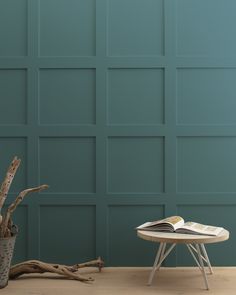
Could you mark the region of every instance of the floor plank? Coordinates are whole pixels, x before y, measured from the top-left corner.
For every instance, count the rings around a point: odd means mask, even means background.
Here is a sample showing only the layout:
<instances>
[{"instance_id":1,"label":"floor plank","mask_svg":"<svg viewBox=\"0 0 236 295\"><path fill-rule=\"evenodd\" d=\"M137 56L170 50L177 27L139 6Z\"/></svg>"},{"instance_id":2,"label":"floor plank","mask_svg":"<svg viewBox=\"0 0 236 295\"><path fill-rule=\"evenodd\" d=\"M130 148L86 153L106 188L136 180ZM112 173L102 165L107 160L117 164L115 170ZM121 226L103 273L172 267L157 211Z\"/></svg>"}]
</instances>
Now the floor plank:
<instances>
[{"instance_id":1,"label":"floor plank","mask_svg":"<svg viewBox=\"0 0 236 295\"><path fill-rule=\"evenodd\" d=\"M86 270L82 271L84 275L88 274L93 276L95 280L93 283L84 283L76 281L64 279L54 275L28 275L13 281L9 281L8 286L0 291L1 295L72 295L76 294L81 295L143 295L149 294L174 295L204 294L225 295L236 295L236 267L223 267L213 268L214 274L208 276L210 291L205 291L203 279L198 268L162 268L155 276L152 287L146 285L149 273L151 268L117 268L104 268L100 274L94 268L91 273Z\"/></svg>"}]
</instances>

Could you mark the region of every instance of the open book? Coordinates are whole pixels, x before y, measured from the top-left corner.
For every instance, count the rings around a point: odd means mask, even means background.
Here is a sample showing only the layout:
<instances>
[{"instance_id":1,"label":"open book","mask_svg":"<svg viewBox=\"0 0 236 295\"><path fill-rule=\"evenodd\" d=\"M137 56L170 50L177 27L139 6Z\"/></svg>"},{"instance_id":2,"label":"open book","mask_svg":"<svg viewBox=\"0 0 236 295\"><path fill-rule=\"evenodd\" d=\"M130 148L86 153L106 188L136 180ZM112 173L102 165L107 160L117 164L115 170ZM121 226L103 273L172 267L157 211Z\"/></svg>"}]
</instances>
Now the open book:
<instances>
[{"instance_id":1,"label":"open book","mask_svg":"<svg viewBox=\"0 0 236 295\"><path fill-rule=\"evenodd\" d=\"M217 236L223 229L222 227L218 227L214 226L200 224L195 222L185 222L183 218L179 216L172 216L164 219L151 222L147 222L137 227L136 229L139 230L157 231L172 232L187 234L197 234L204 235Z\"/></svg>"}]
</instances>

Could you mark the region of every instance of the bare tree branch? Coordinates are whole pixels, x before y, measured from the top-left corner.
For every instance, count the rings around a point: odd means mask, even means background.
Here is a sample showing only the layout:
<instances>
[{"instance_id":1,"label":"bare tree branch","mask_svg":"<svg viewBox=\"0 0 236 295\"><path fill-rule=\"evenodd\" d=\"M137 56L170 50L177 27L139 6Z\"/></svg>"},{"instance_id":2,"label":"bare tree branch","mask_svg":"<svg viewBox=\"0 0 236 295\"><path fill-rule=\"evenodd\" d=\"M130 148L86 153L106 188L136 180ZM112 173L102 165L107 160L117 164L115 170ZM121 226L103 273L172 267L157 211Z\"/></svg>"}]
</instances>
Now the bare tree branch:
<instances>
[{"instance_id":1,"label":"bare tree branch","mask_svg":"<svg viewBox=\"0 0 236 295\"><path fill-rule=\"evenodd\" d=\"M9 190L12 182L19 166L20 166L21 160L16 157L14 157L14 158L9 166L4 180L2 183L0 190L0 211L1 211L7 196ZM1 225L2 218L1 214L0 217L0 223Z\"/></svg>"},{"instance_id":2,"label":"bare tree branch","mask_svg":"<svg viewBox=\"0 0 236 295\"><path fill-rule=\"evenodd\" d=\"M20 203L22 202L24 198L28 193L35 192L39 192L50 187L47 185L43 185L33 188L31 188L24 190L21 192L19 194L12 204L9 206L3 218L2 223L0 226L0 237L5 237L8 226L8 224L12 214Z\"/></svg>"},{"instance_id":3,"label":"bare tree branch","mask_svg":"<svg viewBox=\"0 0 236 295\"><path fill-rule=\"evenodd\" d=\"M9 275L10 280L11 279L15 279L20 276L24 274L35 273L43 273L47 272L54 273L66 276L73 279L85 282L93 281L93 278L89 277L85 277L80 274L77 273L78 269L84 267L90 266L91 267L98 267L100 271L104 264L100 257L96 260L93 260L88 262L71 266L57 264L47 263L41 261L35 260L31 260L20 263L15 265L11 267Z\"/></svg>"}]
</instances>

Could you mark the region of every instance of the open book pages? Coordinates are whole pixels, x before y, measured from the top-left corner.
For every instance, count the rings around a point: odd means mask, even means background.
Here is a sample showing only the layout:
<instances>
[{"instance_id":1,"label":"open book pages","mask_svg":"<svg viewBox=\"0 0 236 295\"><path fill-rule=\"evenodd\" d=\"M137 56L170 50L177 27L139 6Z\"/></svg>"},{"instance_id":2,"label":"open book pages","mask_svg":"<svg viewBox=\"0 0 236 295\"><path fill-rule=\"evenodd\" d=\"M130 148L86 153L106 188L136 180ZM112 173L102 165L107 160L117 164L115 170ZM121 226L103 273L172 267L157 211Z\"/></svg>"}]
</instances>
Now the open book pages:
<instances>
[{"instance_id":1,"label":"open book pages","mask_svg":"<svg viewBox=\"0 0 236 295\"><path fill-rule=\"evenodd\" d=\"M136 229L141 230L141 229L153 231L157 230L160 231L166 231L173 232L184 225L184 220L182 217L178 216L172 216L164 219L150 222L146 222L143 224L137 227Z\"/></svg>"},{"instance_id":2,"label":"open book pages","mask_svg":"<svg viewBox=\"0 0 236 295\"><path fill-rule=\"evenodd\" d=\"M185 234L197 234L217 236L223 229L222 227L218 227L209 225L206 225L194 222L185 222L183 218L180 216L173 216L160 220L150 222L146 222L142 224L135 229L140 230L157 231L172 232L173 232Z\"/></svg>"},{"instance_id":3,"label":"open book pages","mask_svg":"<svg viewBox=\"0 0 236 295\"><path fill-rule=\"evenodd\" d=\"M222 227L218 227L209 225L205 225L194 222L187 222L175 231L178 233L184 233L197 234L210 235L217 236L223 229Z\"/></svg>"}]
</instances>

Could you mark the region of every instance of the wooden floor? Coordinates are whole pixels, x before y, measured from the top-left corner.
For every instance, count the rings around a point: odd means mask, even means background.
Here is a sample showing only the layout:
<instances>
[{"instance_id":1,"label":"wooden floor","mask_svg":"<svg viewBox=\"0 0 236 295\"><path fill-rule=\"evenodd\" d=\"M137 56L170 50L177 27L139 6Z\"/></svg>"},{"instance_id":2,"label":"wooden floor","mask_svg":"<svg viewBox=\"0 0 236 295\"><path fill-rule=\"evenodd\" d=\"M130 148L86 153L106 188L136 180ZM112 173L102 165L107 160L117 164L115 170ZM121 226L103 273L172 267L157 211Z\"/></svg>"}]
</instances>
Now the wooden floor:
<instances>
[{"instance_id":1,"label":"wooden floor","mask_svg":"<svg viewBox=\"0 0 236 295\"><path fill-rule=\"evenodd\" d=\"M155 277L152 286L146 286L150 268L104 268L100 274L94 268L91 273L95 280L94 282L88 284L76 281L63 279L50 275L33 275L20 278L14 281L10 281L6 288L0 290L0 295L71 295L73 294L80 295L141 295L151 294L172 295L207 294L236 295L236 267L229 268L213 268L214 274L209 276L210 291L205 291L203 279L198 268L162 268ZM88 270L83 270L83 274L88 274Z\"/></svg>"}]
</instances>

